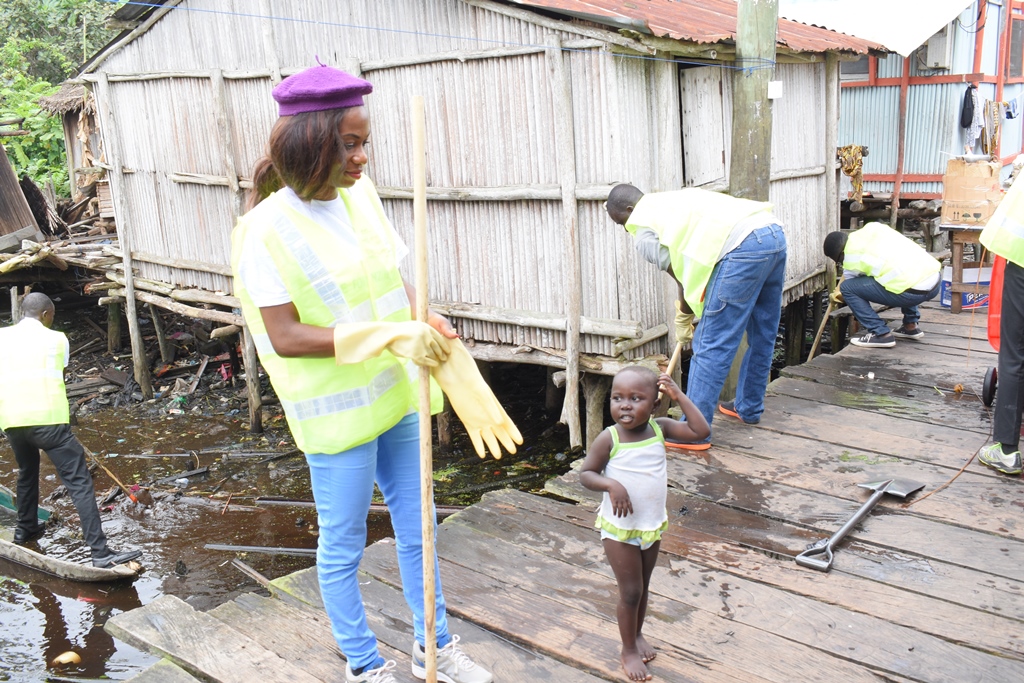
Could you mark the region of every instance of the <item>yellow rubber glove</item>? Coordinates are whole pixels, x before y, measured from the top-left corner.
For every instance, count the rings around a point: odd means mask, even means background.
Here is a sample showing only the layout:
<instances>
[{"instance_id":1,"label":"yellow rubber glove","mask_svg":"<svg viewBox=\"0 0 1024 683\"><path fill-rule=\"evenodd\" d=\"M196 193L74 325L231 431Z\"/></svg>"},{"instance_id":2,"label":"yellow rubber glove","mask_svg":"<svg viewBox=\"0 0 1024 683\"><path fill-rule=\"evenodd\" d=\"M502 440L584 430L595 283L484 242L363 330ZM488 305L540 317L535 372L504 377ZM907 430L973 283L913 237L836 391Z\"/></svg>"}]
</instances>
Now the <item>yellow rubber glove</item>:
<instances>
[{"instance_id":1,"label":"yellow rubber glove","mask_svg":"<svg viewBox=\"0 0 1024 683\"><path fill-rule=\"evenodd\" d=\"M844 305L844 299L840 289L840 285L837 285L833 291L831 292L829 297L830 301L838 306Z\"/></svg>"},{"instance_id":2,"label":"yellow rubber glove","mask_svg":"<svg viewBox=\"0 0 1024 683\"><path fill-rule=\"evenodd\" d=\"M676 311L675 321L676 331L676 343L687 344L691 343L694 331L694 323L693 325L694 314L682 312L680 301L675 301Z\"/></svg>"},{"instance_id":3,"label":"yellow rubber glove","mask_svg":"<svg viewBox=\"0 0 1024 683\"><path fill-rule=\"evenodd\" d=\"M447 359L450 352L450 343L430 325L416 321L399 322L370 322L341 324L334 328L335 359L338 365L358 363L380 355L386 349L396 356L409 359L419 366L435 367Z\"/></svg>"},{"instance_id":4,"label":"yellow rubber glove","mask_svg":"<svg viewBox=\"0 0 1024 683\"><path fill-rule=\"evenodd\" d=\"M482 377L473 358L459 339L449 340L451 352L447 360L431 370L432 375L448 398L453 409L464 425L479 457L486 458L485 444L495 459L500 459L502 455L499 443L510 453L516 453L516 444L522 444L523 440L519 430L508 416Z\"/></svg>"}]
</instances>

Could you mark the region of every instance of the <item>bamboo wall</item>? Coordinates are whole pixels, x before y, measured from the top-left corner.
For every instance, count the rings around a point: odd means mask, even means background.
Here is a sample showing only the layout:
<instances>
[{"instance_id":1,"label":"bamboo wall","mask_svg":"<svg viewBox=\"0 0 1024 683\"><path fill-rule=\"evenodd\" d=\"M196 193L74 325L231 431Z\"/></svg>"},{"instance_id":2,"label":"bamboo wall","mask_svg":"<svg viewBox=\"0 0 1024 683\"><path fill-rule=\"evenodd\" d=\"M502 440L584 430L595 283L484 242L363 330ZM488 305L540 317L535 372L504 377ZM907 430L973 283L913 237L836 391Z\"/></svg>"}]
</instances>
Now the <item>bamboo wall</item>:
<instances>
[{"instance_id":1,"label":"bamboo wall","mask_svg":"<svg viewBox=\"0 0 1024 683\"><path fill-rule=\"evenodd\" d=\"M229 238L244 181L262 152L277 111L269 92L278 78L320 61L361 73L376 86L367 100L373 126L370 170L398 230L411 243L409 96L420 93L426 99L428 186L446 196L430 203L430 299L562 316L571 315L571 283L580 278L578 310L587 319L636 322L647 331L671 320L674 289L666 277L638 258L629 237L609 220L600 206L612 184L631 181L647 191L682 187L684 156L707 145L706 129L716 127L726 160L730 130L728 77L719 110L680 107L681 84L674 62L614 56L595 35L620 43L619 35L537 17L534 23L478 6L480 0L396 0L389 2L198 0L180 4L203 12L171 11L136 39L103 58L85 78L98 84L105 146L123 168L118 220L143 277L228 293ZM800 279L821 263L820 238L832 227L825 198L824 67L820 64L779 65L776 76L785 82L784 98L776 101L772 197L790 240L791 299L820 284ZM505 344L567 348L565 331L461 319L458 326L463 336ZM612 337L583 334L579 351L616 356ZM629 358L668 351L667 339L662 337L626 353ZM571 139L559 138L558 123L570 115ZM563 98L557 80L564 71L571 99ZM187 262L188 269L153 263L170 259ZM578 239L579 263L574 260L571 224ZM544 50L560 43L570 51Z\"/></svg>"}]
</instances>

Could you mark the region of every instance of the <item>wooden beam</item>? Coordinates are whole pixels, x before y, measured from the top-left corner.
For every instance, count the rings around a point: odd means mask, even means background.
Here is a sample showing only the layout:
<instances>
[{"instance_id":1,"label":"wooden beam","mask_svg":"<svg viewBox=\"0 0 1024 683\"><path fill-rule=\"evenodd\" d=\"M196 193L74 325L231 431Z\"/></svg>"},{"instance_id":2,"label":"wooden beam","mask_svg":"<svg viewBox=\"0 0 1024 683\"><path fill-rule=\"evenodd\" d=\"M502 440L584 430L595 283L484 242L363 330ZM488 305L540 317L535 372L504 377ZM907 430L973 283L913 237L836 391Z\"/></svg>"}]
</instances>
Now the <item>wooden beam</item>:
<instances>
[{"instance_id":1,"label":"wooden beam","mask_svg":"<svg viewBox=\"0 0 1024 683\"><path fill-rule=\"evenodd\" d=\"M553 313L527 311L454 302L442 302L432 301L430 307L435 311L451 317L470 319L485 322L515 325L520 327L546 329L561 331L567 331L567 321L565 316ZM638 339L645 335L640 322L587 318L580 316L580 333L617 338Z\"/></svg>"},{"instance_id":2,"label":"wooden beam","mask_svg":"<svg viewBox=\"0 0 1024 683\"><path fill-rule=\"evenodd\" d=\"M242 345L243 363L246 376L246 383L248 399L249 419L249 432L254 433L263 433L262 416L262 398L260 386L258 358L253 338L248 328L242 325Z\"/></svg>"},{"instance_id":3,"label":"wooden beam","mask_svg":"<svg viewBox=\"0 0 1024 683\"><path fill-rule=\"evenodd\" d=\"M551 82L551 95L553 103L556 146L555 155L562 197L563 244L566 277L564 283L566 323L566 392L561 419L568 427L571 448L584 445L580 422L579 385L580 324L582 304L582 284L576 191L576 175L572 92L566 59L561 50L558 36L551 34L546 41L553 45L546 53Z\"/></svg>"}]
</instances>

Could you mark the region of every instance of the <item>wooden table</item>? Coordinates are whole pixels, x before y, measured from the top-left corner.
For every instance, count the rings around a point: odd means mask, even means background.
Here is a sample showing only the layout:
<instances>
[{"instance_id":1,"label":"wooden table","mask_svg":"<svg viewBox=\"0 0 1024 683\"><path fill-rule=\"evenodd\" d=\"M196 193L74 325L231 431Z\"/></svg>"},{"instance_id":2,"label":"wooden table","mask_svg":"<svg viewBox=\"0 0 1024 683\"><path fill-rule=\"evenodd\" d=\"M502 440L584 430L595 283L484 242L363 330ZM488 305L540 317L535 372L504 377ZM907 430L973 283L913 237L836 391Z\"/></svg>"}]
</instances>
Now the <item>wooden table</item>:
<instances>
[{"instance_id":1,"label":"wooden table","mask_svg":"<svg viewBox=\"0 0 1024 683\"><path fill-rule=\"evenodd\" d=\"M979 237L984 226L970 226L942 224L939 229L950 233L952 278L950 286L951 302L950 311L955 314L960 313L962 308L962 293L989 294L989 285L977 283L980 278L980 272L975 282L965 283L963 277L963 269L981 268L991 263L991 254L985 252L982 260L964 263L963 258L965 244L980 244Z\"/></svg>"}]
</instances>

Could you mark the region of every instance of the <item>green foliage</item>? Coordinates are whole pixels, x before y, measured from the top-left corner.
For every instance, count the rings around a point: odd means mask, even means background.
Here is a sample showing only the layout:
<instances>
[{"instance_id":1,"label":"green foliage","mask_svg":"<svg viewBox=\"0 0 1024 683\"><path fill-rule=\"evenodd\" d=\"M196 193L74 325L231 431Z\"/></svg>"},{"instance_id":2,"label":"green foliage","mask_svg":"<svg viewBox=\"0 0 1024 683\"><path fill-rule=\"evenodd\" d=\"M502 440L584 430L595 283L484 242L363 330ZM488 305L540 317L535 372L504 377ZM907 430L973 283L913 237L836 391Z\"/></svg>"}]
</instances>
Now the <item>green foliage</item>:
<instances>
[{"instance_id":1,"label":"green foliage","mask_svg":"<svg viewBox=\"0 0 1024 683\"><path fill-rule=\"evenodd\" d=\"M3 139L7 154L18 176L27 174L41 187L51 178L59 194L69 194L69 182L61 119L40 109L38 99L55 93L61 81L75 74L77 66L112 38L115 33L105 28L104 22L118 7L117 3L100 0L1 0L0 5L0 119L24 118L22 126L30 135Z\"/></svg>"}]
</instances>

